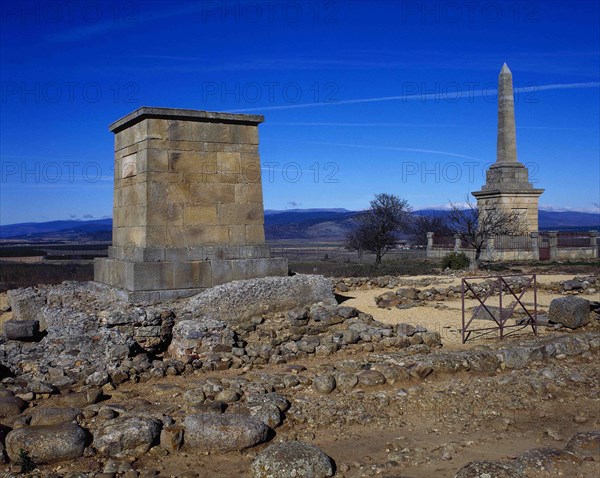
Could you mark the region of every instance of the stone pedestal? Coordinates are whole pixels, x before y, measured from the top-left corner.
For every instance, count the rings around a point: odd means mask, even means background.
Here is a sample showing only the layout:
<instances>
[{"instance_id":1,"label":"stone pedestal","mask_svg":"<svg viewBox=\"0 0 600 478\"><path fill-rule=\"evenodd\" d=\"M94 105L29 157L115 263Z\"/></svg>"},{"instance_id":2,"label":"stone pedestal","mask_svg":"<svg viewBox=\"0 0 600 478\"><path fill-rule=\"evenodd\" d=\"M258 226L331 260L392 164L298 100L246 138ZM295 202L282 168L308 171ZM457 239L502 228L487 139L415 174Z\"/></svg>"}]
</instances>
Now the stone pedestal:
<instances>
[{"instance_id":1,"label":"stone pedestal","mask_svg":"<svg viewBox=\"0 0 600 478\"><path fill-rule=\"evenodd\" d=\"M234 280L288 274L287 260L271 258L264 237L264 218L258 138L258 126L263 120L263 116L229 114L190 110L142 107L112 124L109 130L115 134L115 177L113 219L113 242L108 258L96 259L94 277L96 281L121 290L121 296L133 301L149 303L195 294L207 288Z\"/></svg>"}]
</instances>

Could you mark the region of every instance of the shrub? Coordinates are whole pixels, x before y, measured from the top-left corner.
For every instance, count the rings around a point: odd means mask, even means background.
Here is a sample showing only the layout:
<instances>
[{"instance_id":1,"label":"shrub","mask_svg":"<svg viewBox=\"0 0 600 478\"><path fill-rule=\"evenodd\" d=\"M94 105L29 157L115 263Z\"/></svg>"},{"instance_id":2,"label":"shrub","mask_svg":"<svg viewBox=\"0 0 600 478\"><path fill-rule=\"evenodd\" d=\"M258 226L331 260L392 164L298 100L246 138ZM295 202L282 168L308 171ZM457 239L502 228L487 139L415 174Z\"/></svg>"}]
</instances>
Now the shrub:
<instances>
[{"instance_id":1,"label":"shrub","mask_svg":"<svg viewBox=\"0 0 600 478\"><path fill-rule=\"evenodd\" d=\"M442 260L442 269L446 269L448 268L452 270L459 270L468 268L470 263L470 259L463 253L457 253L453 252L445 256Z\"/></svg>"}]
</instances>

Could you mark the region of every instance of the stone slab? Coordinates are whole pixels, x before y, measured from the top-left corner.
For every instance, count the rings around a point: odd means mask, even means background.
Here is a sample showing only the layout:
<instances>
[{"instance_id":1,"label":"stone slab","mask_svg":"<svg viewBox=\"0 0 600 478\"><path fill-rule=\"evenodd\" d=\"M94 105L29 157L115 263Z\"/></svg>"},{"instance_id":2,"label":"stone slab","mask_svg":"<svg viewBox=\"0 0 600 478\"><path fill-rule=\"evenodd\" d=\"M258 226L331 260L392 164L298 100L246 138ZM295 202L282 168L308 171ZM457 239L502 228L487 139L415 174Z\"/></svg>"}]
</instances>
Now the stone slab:
<instances>
[{"instance_id":1,"label":"stone slab","mask_svg":"<svg viewBox=\"0 0 600 478\"><path fill-rule=\"evenodd\" d=\"M106 258L97 258L94 262L94 275L97 282L124 291L121 293L115 292L115 297L134 302L154 303L175 298L189 296L211 287L231 281L272 276L286 276L288 272L287 260L282 258L269 258L192 261L162 262L137 262Z\"/></svg>"},{"instance_id":2,"label":"stone slab","mask_svg":"<svg viewBox=\"0 0 600 478\"><path fill-rule=\"evenodd\" d=\"M260 115L234 114L185 109L167 108L147 107L145 106L140 108L112 123L109 127L110 132L116 133L125 129L148 118L178 120L197 121L257 125L264 121L264 116Z\"/></svg>"}]
</instances>

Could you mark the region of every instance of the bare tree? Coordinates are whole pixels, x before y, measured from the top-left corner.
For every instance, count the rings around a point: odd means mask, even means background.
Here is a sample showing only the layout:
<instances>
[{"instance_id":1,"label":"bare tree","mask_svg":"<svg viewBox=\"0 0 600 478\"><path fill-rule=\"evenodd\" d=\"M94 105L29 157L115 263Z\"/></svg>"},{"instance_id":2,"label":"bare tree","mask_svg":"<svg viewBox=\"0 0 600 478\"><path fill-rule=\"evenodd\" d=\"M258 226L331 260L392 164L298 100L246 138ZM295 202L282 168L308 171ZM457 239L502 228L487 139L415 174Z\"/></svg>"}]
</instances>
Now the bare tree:
<instances>
[{"instance_id":1,"label":"bare tree","mask_svg":"<svg viewBox=\"0 0 600 478\"><path fill-rule=\"evenodd\" d=\"M386 194L377 194L370 204L370 208L357 216L357 227L346 236L346 247L351 250L361 251L368 250L376 254L376 264L381 264L382 258L388 251L396 246L398 242L397 236L400 231L406 229L410 222L411 209L407 202L394 195Z\"/></svg>"},{"instance_id":2,"label":"bare tree","mask_svg":"<svg viewBox=\"0 0 600 478\"><path fill-rule=\"evenodd\" d=\"M364 250L365 239L363 236L365 232L363 228L357 227L356 228L347 233L345 238L344 245L345 248L351 251L356 251L357 253L359 262L362 261Z\"/></svg>"},{"instance_id":3,"label":"bare tree","mask_svg":"<svg viewBox=\"0 0 600 478\"><path fill-rule=\"evenodd\" d=\"M448 224L453 233L458 235L460 239L467 243L475 249L475 260L478 264L482 249L488 240L493 237L499 235L520 235L526 233L526 229L521 216L516 210L506 211L496 209L482 210L472 203L467 196L467 208L461 208L454 204L450 203L451 208L448 217Z\"/></svg>"},{"instance_id":4,"label":"bare tree","mask_svg":"<svg viewBox=\"0 0 600 478\"><path fill-rule=\"evenodd\" d=\"M437 236L447 236L452 235L452 231L448 225L445 217L440 215L427 214L425 215L418 215L414 214L409 229L412 235L412 238L417 245L427 245L427 233L432 232Z\"/></svg>"}]
</instances>

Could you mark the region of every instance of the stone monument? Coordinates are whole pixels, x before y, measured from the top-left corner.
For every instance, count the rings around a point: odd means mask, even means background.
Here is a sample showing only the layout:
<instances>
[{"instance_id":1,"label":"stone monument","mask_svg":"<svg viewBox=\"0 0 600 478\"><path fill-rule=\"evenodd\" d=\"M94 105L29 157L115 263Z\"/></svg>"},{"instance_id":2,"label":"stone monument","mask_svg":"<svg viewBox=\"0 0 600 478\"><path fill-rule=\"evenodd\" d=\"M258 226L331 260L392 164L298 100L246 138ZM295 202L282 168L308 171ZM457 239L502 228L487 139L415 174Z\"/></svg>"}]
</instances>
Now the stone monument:
<instances>
[{"instance_id":1,"label":"stone monument","mask_svg":"<svg viewBox=\"0 0 600 478\"><path fill-rule=\"evenodd\" d=\"M528 232L538 232L538 203L539 197L545 190L537 189L529 182L528 169L517 160L516 143L516 133L514 111L514 99L512 74L505 62L500 72L498 84L498 120L497 143L497 161L486 171L486 183L481 190L471 193L476 197L479 210L501 209L507 211L517 211L521 216Z\"/></svg>"},{"instance_id":2,"label":"stone monument","mask_svg":"<svg viewBox=\"0 0 600 478\"><path fill-rule=\"evenodd\" d=\"M258 137L258 125L264 120L263 116L219 113L193 110L142 107L113 123L109 128L115 135L113 228L109 257L95 259L94 280L112 287L112 291L131 302L154 303L178 297L189 296L216 285L239 279L288 275L287 259L271 258L264 236L264 217Z\"/></svg>"}]
</instances>

